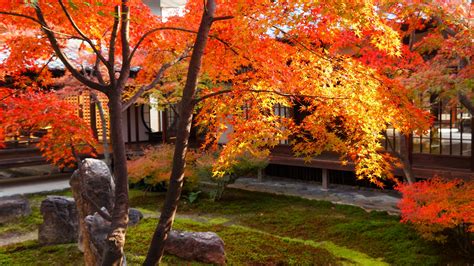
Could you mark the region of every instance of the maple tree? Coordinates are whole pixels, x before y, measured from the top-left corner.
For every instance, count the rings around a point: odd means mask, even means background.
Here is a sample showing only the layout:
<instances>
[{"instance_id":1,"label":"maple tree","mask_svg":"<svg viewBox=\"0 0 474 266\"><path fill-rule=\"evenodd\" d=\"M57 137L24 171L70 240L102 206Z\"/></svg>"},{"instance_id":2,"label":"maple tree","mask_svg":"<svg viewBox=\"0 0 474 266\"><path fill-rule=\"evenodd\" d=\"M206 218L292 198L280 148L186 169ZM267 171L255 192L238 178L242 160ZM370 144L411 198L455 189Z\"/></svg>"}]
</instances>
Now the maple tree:
<instances>
[{"instance_id":1,"label":"maple tree","mask_svg":"<svg viewBox=\"0 0 474 266\"><path fill-rule=\"evenodd\" d=\"M418 182L412 185L406 184L401 184L396 188L404 195L399 203L399 207L401 211L401 221L412 224L417 231L426 239L442 242L446 242L450 234L454 234L461 251L467 255L472 254L473 246L471 235L474 231L474 201L472 197L474 190L474 181L469 181L455 180L447 181L436 177L429 180Z\"/></svg>"},{"instance_id":2,"label":"maple tree","mask_svg":"<svg viewBox=\"0 0 474 266\"><path fill-rule=\"evenodd\" d=\"M188 43L170 41L173 50L158 51L161 46L160 40L143 44L145 37L161 26L161 20L153 15L150 10L140 1L70 1L66 3L62 1L13 1L5 0L1 2L0 14L2 18L2 53L7 54L7 58L1 62L2 76L5 72L14 74L48 63L47 58L54 57L63 64L69 75L90 89L103 93L109 98L108 105L110 111L111 139L113 148L114 176L116 183L116 190L114 209L109 211L112 217L112 229L107 240L107 247L102 263L89 255L87 264L119 265L123 258L123 249L128 218L128 185L125 149L122 132L122 111L134 103L143 93L157 85L163 76L165 71L184 59L189 51ZM159 69L149 67L149 77L143 84L132 84L131 89L138 88L129 98L124 98L123 93L129 80L131 66L138 64L142 55L155 53L155 59L161 59L162 64L152 64ZM87 66L92 70L92 75L87 75ZM39 77L43 77L47 71L43 71ZM82 14L92 14L87 17Z\"/></svg>"},{"instance_id":3,"label":"maple tree","mask_svg":"<svg viewBox=\"0 0 474 266\"><path fill-rule=\"evenodd\" d=\"M293 149L297 155L311 157L325 150L336 150L356 163L356 174L380 185L382 177L391 178L391 156L381 151L381 133L391 124L403 131L428 129L429 123L429 114L416 108L407 96L407 90L395 81L391 80L351 58L340 54L329 54L323 46L318 45L320 37L326 34L335 38L347 30L357 31L377 45L379 49L395 56L400 53L398 34L385 25L373 8L374 3L359 3L347 1L335 2L307 3L303 1L280 1L272 3L256 1L237 1L232 3L221 3L217 9L217 16L231 19L219 21L209 30L207 24L200 27L210 31L206 52L202 59L202 78L211 81L197 86L197 74L188 75L179 103L179 120L174 161L169 188L162 213L149 250L145 265L152 265L161 259L166 235L172 225L181 189L185 166L185 158L194 107L199 109L195 121L207 132L205 145L215 147L220 136L231 128L228 139L214 168L214 175L222 176L241 154L248 153L258 157L268 155L270 148L289 137L294 137ZM309 114L299 124L291 118L283 118L274 113L275 105L290 107L299 106L299 111L305 111ZM201 3L190 1L187 7L190 11ZM360 10L357 16L347 13L347 9ZM199 71L199 66L191 64L189 70L194 72ZM205 11L203 18L212 21L208 16ZM326 20L324 25L318 19L322 17ZM322 27L322 31L315 29L318 25Z\"/></svg>"},{"instance_id":4,"label":"maple tree","mask_svg":"<svg viewBox=\"0 0 474 266\"><path fill-rule=\"evenodd\" d=\"M357 175L380 185L383 178L391 178L392 157L381 149L382 132L390 125L403 132L422 131L429 127L429 113L416 108L409 96L412 92L400 81L386 76L373 66L340 52L348 35L355 40L365 40L385 56L396 57L405 52L399 34L385 18L386 14L380 7L390 1L260 1L256 0L220 1L189 0L182 16L171 17L164 21L153 15L141 1L68 1L67 5L60 1L33 1L26 4L3 0L0 12L5 32L15 32L1 37L10 55L1 65L2 70L25 68L54 54L65 66L69 74L84 85L107 95L109 103L116 189L115 205L112 211L112 229L108 238L109 248L102 264L119 264L122 259L127 220L128 200L128 183L121 113L143 95L155 88L164 100L179 103L177 112L179 116L176 142L168 192L145 264L154 266L163 254L164 240L172 226L182 188L190 130L194 115L196 123L206 131L205 147L215 147L220 136L230 128L229 141L224 147L214 167L216 177L223 175L239 156L247 153L259 157L268 155L271 148L289 137L295 154L309 158L326 150L338 151L347 160L355 161ZM309 114L299 121L293 118L280 117L273 111L276 104ZM79 40L78 59L72 59L65 51L72 39ZM142 67L135 81L129 81L130 69L134 64ZM85 63L92 68L92 77L85 75L82 67Z\"/></svg>"},{"instance_id":5,"label":"maple tree","mask_svg":"<svg viewBox=\"0 0 474 266\"><path fill-rule=\"evenodd\" d=\"M43 156L53 164L61 168L72 167L80 163L79 155L83 155L94 156L96 148L96 142L92 134L90 127L81 119L75 115L75 107L62 100L53 92L44 92L40 90L29 88L25 91L19 93L14 89L4 88L0 88L0 96L2 100L0 104L0 112L2 131L0 134L0 145L3 145L7 137L11 139L23 132L28 135L47 128L46 134L39 139L38 146L42 152Z\"/></svg>"},{"instance_id":6,"label":"maple tree","mask_svg":"<svg viewBox=\"0 0 474 266\"><path fill-rule=\"evenodd\" d=\"M357 33L353 31L345 31L343 37L339 40L326 39L330 52L338 53L342 50L363 63L379 71L379 73L399 83L406 88L410 98L418 107L425 108L434 101L444 102L453 107L460 103L473 115L472 58L472 40L473 36L472 25L472 4L468 1L449 1L440 0L431 2L417 1L404 2L396 1L382 1L378 7L385 15L381 17L392 29L398 32L402 42L400 57L394 57L385 51L379 49L368 39L357 37ZM403 169L408 181L413 183L414 179L408 155L410 131L402 131L399 153L392 148L403 164Z\"/></svg>"}]
</instances>

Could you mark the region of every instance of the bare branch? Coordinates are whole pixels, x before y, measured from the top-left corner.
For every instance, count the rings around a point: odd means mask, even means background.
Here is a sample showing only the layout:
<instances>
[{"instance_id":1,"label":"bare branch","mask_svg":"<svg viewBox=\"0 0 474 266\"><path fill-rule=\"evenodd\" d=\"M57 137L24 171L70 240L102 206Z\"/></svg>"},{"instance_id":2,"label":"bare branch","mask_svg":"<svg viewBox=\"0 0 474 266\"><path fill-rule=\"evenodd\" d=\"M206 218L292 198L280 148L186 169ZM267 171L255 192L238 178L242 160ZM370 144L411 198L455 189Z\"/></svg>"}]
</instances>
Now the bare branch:
<instances>
[{"instance_id":1,"label":"bare branch","mask_svg":"<svg viewBox=\"0 0 474 266\"><path fill-rule=\"evenodd\" d=\"M101 51L97 49L97 48L94 44L91 39L86 36L79 28L68 11L62 0L58 0L59 3L62 9L72 26L76 31L83 39L84 41L88 43L94 52L101 61L106 65L108 64L108 63L102 55Z\"/></svg>"},{"instance_id":2,"label":"bare branch","mask_svg":"<svg viewBox=\"0 0 474 266\"><path fill-rule=\"evenodd\" d=\"M80 73L77 69L73 67L70 61L62 51L58 42L55 36L54 32L50 31L48 27L40 7L38 3L35 7L36 14L39 22L42 27L42 30L48 38L49 42L50 42L51 46L58 57L65 66L68 71L70 71L73 76L79 81L85 85L91 88L105 93L106 87L91 80L86 77Z\"/></svg>"}]
</instances>

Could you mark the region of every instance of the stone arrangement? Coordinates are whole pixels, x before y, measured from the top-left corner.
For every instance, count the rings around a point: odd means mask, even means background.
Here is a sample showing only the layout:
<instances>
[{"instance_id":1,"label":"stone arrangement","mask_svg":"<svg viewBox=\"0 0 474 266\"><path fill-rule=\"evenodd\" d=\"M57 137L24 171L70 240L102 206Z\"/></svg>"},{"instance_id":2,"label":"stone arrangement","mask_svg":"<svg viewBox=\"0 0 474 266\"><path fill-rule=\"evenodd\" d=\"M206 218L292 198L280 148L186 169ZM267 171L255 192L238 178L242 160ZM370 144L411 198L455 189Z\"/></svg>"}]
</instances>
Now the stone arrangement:
<instances>
[{"instance_id":1,"label":"stone arrangement","mask_svg":"<svg viewBox=\"0 0 474 266\"><path fill-rule=\"evenodd\" d=\"M17 196L12 197L0 198L0 224L8 222L23 216L27 216L31 214L31 208L29 203L27 199L23 197Z\"/></svg>"},{"instance_id":2,"label":"stone arrangement","mask_svg":"<svg viewBox=\"0 0 474 266\"><path fill-rule=\"evenodd\" d=\"M78 217L74 199L61 196L49 196L44 200L42 201L40 211L43 217L43 223L40 225L38 233L39 244L46 245L68 243L76 242L78 238Z\"/></svg>"},{"instance_id":3,"label":"stone arrangement","mask_svg":"<svg viewBox=\"0 0 474 266\"><path fill-rule=\"evenodd\" d=\"M165 252L189 260L200 261L205 263L209 263L221 265L224 265L226 260L223 241L216 233L210 232L184 232L171 230L165 244Z\"/></svg>"},{"instance_id":4,"label":"stone arrangement","mask_svg":"<svg viewBox=\"0 0 474 266\"><path fill-rule=\"evenodd\" d=\"M40 244L48 245L78 242L79 249L83 252L86 265L96 265L101 263L103 252L106 246L106 240L111 224L107 217L113 208L115 184L106 164L100 160L90 159L85 159L79 169L75 171L71 178L70 183L75 198L49 195L41 204L40 211L43 217L43 223L39 226L38 239ZM225 264L224 242L218 235L212 232L184 232L171 230L165 244L165 252L189 260L221 265ZM30 215L31 210L28 200L22 197L0 199L0 224L18 217ZM129 226L134 226L143 218L143 214L137 209L129 208ZM97 211L99 207L102 214Z\"/></svg>"}]
</instances>

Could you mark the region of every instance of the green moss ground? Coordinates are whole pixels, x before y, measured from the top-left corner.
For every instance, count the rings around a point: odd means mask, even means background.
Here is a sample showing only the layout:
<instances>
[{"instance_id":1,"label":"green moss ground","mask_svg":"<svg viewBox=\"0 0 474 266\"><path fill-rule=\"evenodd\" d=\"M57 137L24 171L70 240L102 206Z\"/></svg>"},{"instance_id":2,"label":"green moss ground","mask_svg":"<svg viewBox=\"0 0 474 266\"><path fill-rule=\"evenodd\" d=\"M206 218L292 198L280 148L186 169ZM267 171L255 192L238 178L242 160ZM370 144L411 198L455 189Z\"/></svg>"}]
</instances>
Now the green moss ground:
<instances>
[{"instance_id":1,"label":"green moss ground","mask_svg":"<svg viewBox=\"0 0 474 266\"><path fill-rule=\"evenodd\" d=\"M368 213L358 207L338 205L328 202L311 200L231 189L225 192L221 202L212 202L202 197L193 204L181 200L178 211L181 217L176 220L174 228L179 230L208 231L216 232L225 242L228 261L229 265L281 265L297 264L338 265L410 265L465 264L470 262L461 259L449 246L436 245L420 239L410 227L399 223L399 218L382 212L374 212ZM81 255L74 245L61 245L49 247L39 247L36 240L15 245L0 248L0 265L37 265L40 257L42 265L64 265L66 261L72 265L81 263ZM146 193L131 189L130 196L130 205L142 210L148 218L144 219L138 226L129 228L126 245L127 259L131 265L140 264L143 260L157 221L155 212L164 200L164 193ZM41 220L38 210L33 209L33 215L15 222L23 228L11 223L1 227L0 232L23 232L36 229ZM172 256L165 256L164 262L171 265L189 263ZM31 196L33 202L39 202L43 196Z\"/></svg>"}]
</instances>

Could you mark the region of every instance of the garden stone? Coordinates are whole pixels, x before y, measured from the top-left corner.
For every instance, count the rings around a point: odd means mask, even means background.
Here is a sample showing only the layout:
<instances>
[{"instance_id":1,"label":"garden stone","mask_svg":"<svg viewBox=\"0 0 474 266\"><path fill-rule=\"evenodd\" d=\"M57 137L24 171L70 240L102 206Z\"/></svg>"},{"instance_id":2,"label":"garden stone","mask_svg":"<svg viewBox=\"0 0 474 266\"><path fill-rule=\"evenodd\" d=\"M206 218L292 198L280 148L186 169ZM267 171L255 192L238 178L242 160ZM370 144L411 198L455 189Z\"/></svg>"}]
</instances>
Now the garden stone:
<instances>
[{"instance_id":1,"label":"garden stone","mask_svg":"<svg viewBox=\"0 0 474 266\"><path fill-rule=\"evenodd\" d=\"M143 214L137 209L133 208L129 208L129 212L128 217L129 215L129 220L128 224L129 226L133 226L139 223L140 220L143 219Z\"/></svg>"},{"instance_id":2,"label":"garden stone","mask_svg":"<svg viewBox=\"0 0 474 266\"><path fill-rule=\"evenodd\" d=\"M84 220L86 227L86 229L90 237L89 247L97 263L96 265L101 265L102 263L104 251L106 248L107 243L106 239L111 228L111 222L103 218L97 211L94 215L88 215ZM122 266L126 266L126 258L124 257L122 261ZM109 215L108 211L104 208L100 209L106 214Z\"/></svg>"},{"instance_id":3,"label":"garden stone","mask_svg":"<svg viewBox=\"0 0 474 266\"><path fill-rule=\"evenodd\" d=\"M223 241L216 233L210 232L184 232L171 230L165 244L165 252L189 260L197 261L221 265L224 265L226 260Z\"/></svg>"},{"instance_id":4,"label":"garden stone","mask_svg":"<svg viewBox=\"0 0 474 266\"><path fill-rule=\"evenodd\" d=\"M40 207L40 211L43 217L43 222L39 228L38 239L40 244L45 245L68 243L76 242L78 238L78 217L74 199L68 197L58 196L47 196L46 200L43 200Z\"/></svg>"},{"instance_id":5,"label":"garden stone","mask_svg":"<svg viewBox=\"0 0 474 266\"><path fill-rule=\"evenodd\" d=\"M31 215L31 208L28 199L19 196L15 196L11 197L0 198L0 224L7 223L5 222L11 221L19 217Z\"/></svg>"},{"instance_id":6,"label":"garden stone","mask_svg":"<svg viewBox=\"0 0 474 266\"><path fill-rule=\"evenodd\" d=\"M95 159L88 158L83 160L81 166L73 174L70 181L71 188L75 199L79 217L79 231L84 233L79 233L79 249L84 252L85 265L97 265L97 261L93 255L94 251L89 248L91 236L87 233L85 221L85 218L90 215L94 215L98 208L104 208L110 212L113 208L115 185L113 178L108 167L103 161Z\"/></svg>"}]
</instances>

